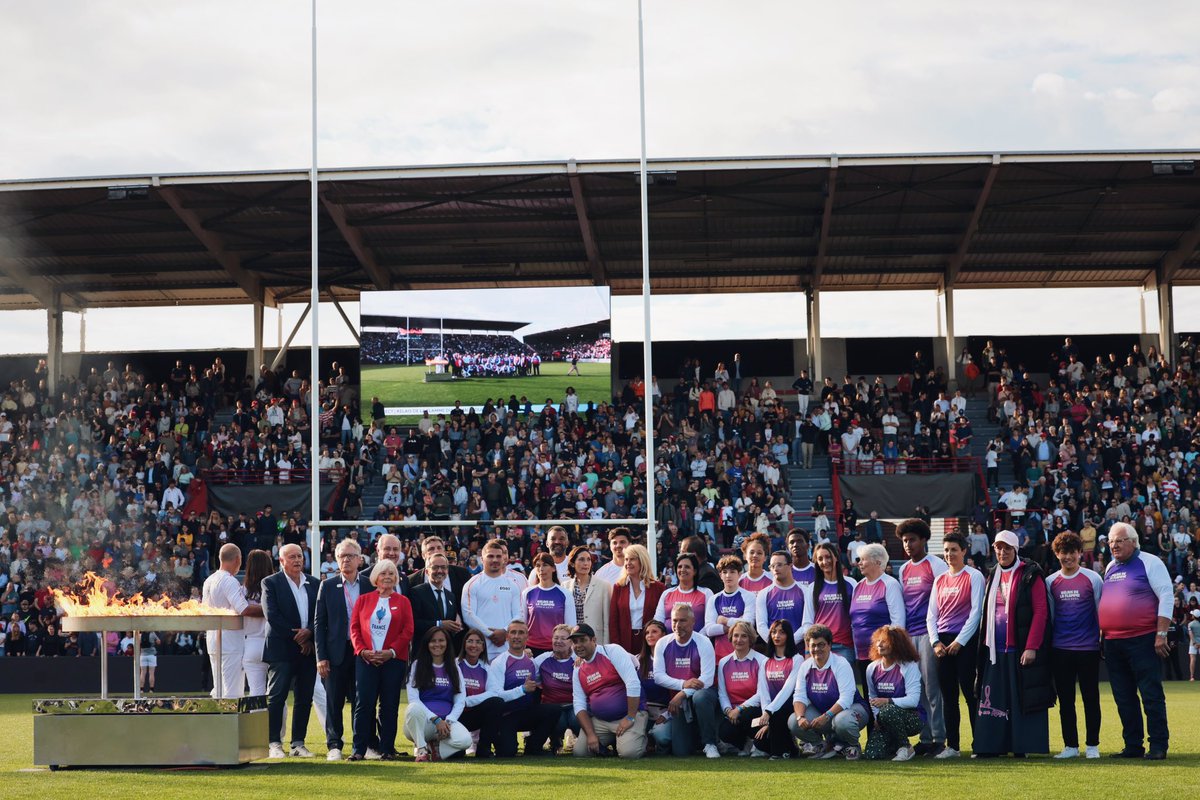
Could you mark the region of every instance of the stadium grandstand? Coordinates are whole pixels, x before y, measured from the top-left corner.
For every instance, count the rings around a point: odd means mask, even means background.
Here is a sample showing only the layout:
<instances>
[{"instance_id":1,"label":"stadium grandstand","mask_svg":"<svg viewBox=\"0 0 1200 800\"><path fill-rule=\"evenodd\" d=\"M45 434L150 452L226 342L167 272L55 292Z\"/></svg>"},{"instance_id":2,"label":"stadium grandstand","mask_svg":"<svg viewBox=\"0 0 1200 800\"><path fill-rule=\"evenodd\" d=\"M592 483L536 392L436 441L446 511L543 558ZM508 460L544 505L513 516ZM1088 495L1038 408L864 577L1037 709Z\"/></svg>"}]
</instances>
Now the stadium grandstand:
<instances>
[{"instance_id":1,"label":"stadium grandstand","mask_svg":"<svg viewBox=\"0 0 1200 800\"><path fill-rule=\"evenodd\" d=\"M685 538L698 536L711 560L764 532L775 548L795 525L836 546L848 574L859 575L853 553L866 542L883 541L900 558L890 520L927 516L944 530L965 530L981 565L990 558L989 539L1004 526L1021 536L1021 553L1053 569L1056 532L1079 531L1091 565L1108 563L1109 528L1126 519L1176 580L1176 623L1200 604L1200 382L1194 341L1172 328L1172 286L1200 285L1200 184L1189 152L934 154L663 161L651 163L652 290L657 293L805 291L810 331L785 369L697 343L689 358L658 364L658 379L615 377L611 403L554 406L516 400L397 424L356 391L356 366L328 363L325 376L269 363L257 325L243 375L178 353L178 365L155 371L73 370L62 352L61 313L96 306L308 301L307 172L125 177L0 183L0 308L46 308L50 353L23 371L16 370L0 398L0 606L46 655L47 585L98 570L124 591L192 595L224 541L270 550L294 541L307 549L305 512L283 514L249 502L258 486L278 493L319 470L330 488L323 514L361 523L328 530L321 552L305 554L329 569L333 543L355 536L372 558L380 522L411 521L399 529L405 571L422 567L422 521L448 525L441 530L454 561L476 572L482 541L500 531L525 570L543 549L539 520L558 520L601 560L610 557L602 529L573 523L642 517L655 502L663 576ZM321 289L338 303L380 289L605 284L619 294L639 291L636 166L628 161L322 171ZM1038 342L1032 359L1003 338L956 340L952 293L958 288L1138 286L1156 291L1162 328L1157 335ZM856 370L854 346L820 338L820 296L829 290L928 289L942 292L948 312L941 337ZM472 340L428 320L362 320L363 361L394 357L398 328L418 338L421 358ZM965 488L944 510L864 504L886 480L932 475ZM522 343L504 326L485 334L526 348L597 355L603 338L589 325L533 335ZM647 498L640 398L650 391L656 403L654 498ZM304 431L320 425L323 451L308 453ZM323 415L309 420L305 397L319 391ZM223 511L200 502L233 486Z\"/></svg>"}]
</instances>

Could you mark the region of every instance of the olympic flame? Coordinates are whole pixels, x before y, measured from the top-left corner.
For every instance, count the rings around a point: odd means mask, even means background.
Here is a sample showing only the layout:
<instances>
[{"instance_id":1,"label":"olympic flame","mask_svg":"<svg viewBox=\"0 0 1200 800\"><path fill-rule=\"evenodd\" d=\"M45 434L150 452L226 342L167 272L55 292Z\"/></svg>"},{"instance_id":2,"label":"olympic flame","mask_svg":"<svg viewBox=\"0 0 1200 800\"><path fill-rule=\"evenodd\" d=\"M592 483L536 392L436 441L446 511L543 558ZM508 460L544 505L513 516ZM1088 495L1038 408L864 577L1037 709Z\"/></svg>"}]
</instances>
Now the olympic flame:
<instances>
[{"instance_id":1,"label":"olympic flame","mask_svg":"<svg viewBox=\"0 0 1200 800\"><path fill-rule=\"evenodd\" d=\"M167 598L153 600L144 598L139 592L127 598L121 596L112 582L99 575L90 572L85 575L80 588L76 590L63 590L51 588L51 593L57 605L65 615L76 617L121 616L185 616L236 615L232 610L213 607L192 599L177 603Z\"/></svg>"}]
</instances>

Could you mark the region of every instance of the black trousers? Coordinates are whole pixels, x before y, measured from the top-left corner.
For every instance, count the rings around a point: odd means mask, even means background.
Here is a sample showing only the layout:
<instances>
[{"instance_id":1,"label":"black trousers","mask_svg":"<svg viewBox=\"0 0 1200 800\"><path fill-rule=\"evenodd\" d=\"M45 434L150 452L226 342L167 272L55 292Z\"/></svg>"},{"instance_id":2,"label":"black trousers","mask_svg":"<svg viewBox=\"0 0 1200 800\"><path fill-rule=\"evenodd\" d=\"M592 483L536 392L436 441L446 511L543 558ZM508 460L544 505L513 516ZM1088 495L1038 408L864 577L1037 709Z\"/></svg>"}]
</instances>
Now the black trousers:
<instances>
[{"instance_id":1,"label":"black trousers","mask_svg":"<svg viewBox=\"0 0 1200 800\"><path fill-rule=\"evenodd\" d=\"M353 745L353 752L364 753L367 748L377 748L378 736L372 731L369 741L361 742L357 740L358 731L363 728L357 724L355 703L356 691L356 672L355 657L352 644L347 640L340 665L335 666L331 664L330 673L323 681L326 692L326 741L329 748L344 749L344 732L343 709L348 702L351 707L351 731L355 738Z\"/></svg>"},{"instance_id":2,"label":"black trousers","mask_svg":"<svg viewBox=\"0 0 1200 800\"><path fill-rule=\"evenodd\" d=\"M1087 746L1098 746L1101 721L1101 709L1099 695L1099 670L1100 650L1079 651L1053 648L1051 664L1058 700L1061 729L1065 746L1078 748L1077 716L1075 705L1075 688L1078 681L1080 696L1083 702L1085 721L1085 742Z\"/></svg>"},{"instance_id":3,"label":"black trousers","mask_svg":"<svg viewBox=\"0 0 1200 800\"><path fill-rule=\"evenodd\" d=\"M488 699L474 706L465 708L460 716L459 721L467 730L473 732L478 731L479 735L476 750L476 757L492 757L498 731L498 724L503 711L504 703L497 697L489 697Z\"/></svg>"},{"instance_id":4,"label":"black trousers","mask_svg":"<svg viewBox=\"0 0 1200 800\"><path fill-rule=\"evenodd\" d=\"M761 715L761 709L756 707L749 707L740 713L737 723L732 723L723 713L720 720L718 731L719 740L739 748L744 746L747 739L757 730L751 728L751 723ZM759 747L760 751L766 749Z\"/></svg>"},{"instance_id":5,"label":"black trousers","mask_svg":"<svg viewBox=\"0 0 1200 800\"><path fill-rule=\"evenodd\" d=\"M938 678L943 701L943 710L947 736L946 745L955 750L961 750L960 729L961 720L960 691L967 704L971 731L973 736L976 722L977 702L975 686L978 655L975 636L955 655L945 655L938 660ZM953 633L939 634L939 642L948 647L958 636Z\"/></svg>"},{"instance_id":6,"label":"black trousers","mask_svg":"<svg viewBox=\"0 0 1200 800\"><path fill-rule=\"evenodd\" d=\"M790 732L789 719L793 714L793 706L789 703L770 715L768 735L768 749L771 756L781 756L785 754L797 755L798 751L795 739Z\"/></svg>"},{"instance_id":7,"label":"black trousers","mask_svg":"<svg viewBox=\"0 0 1200 800\"><path fill-rule=\"evenodd\" d=\"M310 655L281 661L268 662L268 709L269 741L282 743L282 729L283 713L288 694L294 692L294 701L291 725L291 746L304 745L311 710L316 678L316 660Z\"/></svg>"},{"instance_id":8,"label":"black trousers","mask_svg":"<svg viewBox=\"0 0 1200 800\"><path fill-rule=\"evenodd\" d=\"M543 703L536 706L535 715L538 724L530 731L526 744L526 755L542 751L546 743L550 742L553 751L561 747L565 732L569 729L578 734L580 726L574 712L572 703Z\"/></svg>"},{"instance_id":9,"label":"black trousers","mask_svg":"<svg viewBox=\"0 0 1200 800\"><path fill-rule=\"evenodd\" d=\"M526 705L519 700L506 704L499 722L495 748L497 757L515 757L518 749L518 731L536 731L539 721L537 712L539 707L536 703ZM517 705L516 709L507 707Z\"/></svg>"}]
</instances>

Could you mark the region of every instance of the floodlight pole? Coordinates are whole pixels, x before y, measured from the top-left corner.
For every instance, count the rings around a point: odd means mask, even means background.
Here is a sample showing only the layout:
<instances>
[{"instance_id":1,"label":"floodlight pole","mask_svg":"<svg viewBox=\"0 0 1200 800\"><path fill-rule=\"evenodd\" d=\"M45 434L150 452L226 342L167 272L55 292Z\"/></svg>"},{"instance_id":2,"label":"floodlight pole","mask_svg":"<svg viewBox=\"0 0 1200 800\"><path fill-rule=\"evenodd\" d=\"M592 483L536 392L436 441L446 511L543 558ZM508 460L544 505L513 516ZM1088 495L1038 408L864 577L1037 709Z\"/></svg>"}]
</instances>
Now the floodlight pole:
<instances>
[{"instance_id":1,"label":"floodlight pole","mask_svg":"<svg viewBox=\"0 0 1200 800\"><path fill-rule=\"evenodd\" d=\"M317 0L311 0L311 166L310 170L311 278L311 321L310 374L310 479L311 483L310 518L308 533L312 576L319 577L321 554L319 445L320 441L319 321L318 207L318 172L317 41Z\"/></svg>"},{"instance_id":2,"label":"floodlight pole","mask_svg":"<svg viewBox=\"0 0 1200 800\"><path fill-rule=\"evenodd\" d=\"M646 496L647 544L652 575L658 575L657 554L656 503L655 492L653 386L651 318L650 296L651 292L648 211L645 80L643 17L643 0L638 0L639 111L640 125L640 151L639 174L642 254L642 296L644 323L643 358L645 477Z\"/></svg>"}]
</instances>

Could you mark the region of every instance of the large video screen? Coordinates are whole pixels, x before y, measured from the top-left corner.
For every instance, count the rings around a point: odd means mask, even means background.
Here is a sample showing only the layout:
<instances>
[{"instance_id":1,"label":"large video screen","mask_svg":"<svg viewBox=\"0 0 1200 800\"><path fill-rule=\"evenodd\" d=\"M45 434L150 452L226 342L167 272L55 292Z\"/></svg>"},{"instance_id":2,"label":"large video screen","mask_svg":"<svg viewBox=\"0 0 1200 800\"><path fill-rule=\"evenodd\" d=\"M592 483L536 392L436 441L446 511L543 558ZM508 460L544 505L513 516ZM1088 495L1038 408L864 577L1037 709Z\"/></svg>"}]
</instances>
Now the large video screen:
<instances>
[{"instance_id":1,"label":"large video screen","mask_svg":"<svg viewBox=\"0 0 1200 800\"><path fill-rule=\"evenodd\" d=\"M512 399L541 408L548 400L556 405L563 403L570 387L579 398L579 409L611 399L611 347L610 297L608 287L535 287L514 289L425 290L362 293L360 300L361 385L363 399L380 398L390 419L449 412L457 401L480 412L487 401L506 404Z\"/></svg>"}]
</instances>

